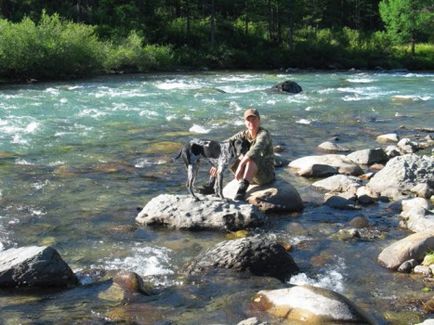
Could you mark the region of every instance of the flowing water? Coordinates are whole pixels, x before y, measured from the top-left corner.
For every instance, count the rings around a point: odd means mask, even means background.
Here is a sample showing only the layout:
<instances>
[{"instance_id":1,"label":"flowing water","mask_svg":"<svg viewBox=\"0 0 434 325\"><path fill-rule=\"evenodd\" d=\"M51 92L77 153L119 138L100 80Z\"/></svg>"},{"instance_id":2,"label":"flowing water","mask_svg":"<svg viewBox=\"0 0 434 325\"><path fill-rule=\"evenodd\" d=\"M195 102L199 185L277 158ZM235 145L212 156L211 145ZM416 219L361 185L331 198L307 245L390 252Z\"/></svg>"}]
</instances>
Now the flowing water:
<instances>
[{"instance_id":1,"label":"flowing water","mask_svg":"<svg viewBox=\"0 0 434 325\"><path fill-rule=\"evenodd\" d=\"M141 324L168 323L184 324L235 323L256 314L250 305L251 298L258 290L282 287L280 282L265 278L226 275L204 278L197 282L187 281L179 272L183 265L200 251L226 239L225 233L177 231L135 226L136 208L144 206L152 197L164 193L185 194L185 172L181 162L172 163L172 158L183 143L196 136L221 140L243 128L242 113L246 105L260 109L263 126L272 132L274 144L285 145L283 157L289 160L317 153L316 145L336 135L340 143L355 150L376 147L375 136L397 131L402 136L417 136L415 129L434 127L434 73L381 73L365 72L323 73L205 72L192 74L168 74L104 77L78 81L6 86L0 87L0 249L33 245L50 245L56 248L63 258L80 277L81 286L71 290L51 291L0 291L0 323L13 324L103 323L111 319L122 319ZM291 283L309 283L342 293L378 320L388 319L397 324L415 323L430 316L423 313L421 301L431 294L421 292L428 284L418 277L391 273L379 266L375 260L382 248L409 233L398 227L398 212L383 203L356 211L340 211L318 205L321 197L308 186L314 181L298 177L285 167L276 170L279 176L290 181L299 191L307 206L302 214L271 216L272 224L263 231L296 246L292 254L302 273L292 278ZM127 304L109 298L103 294L109 284L92 280L87 274L100 270L122 269L134 271L157 286L157 294L149 297L136 297ZM356 215L365 215L379 236L363 240L339 241L331 236ZM305 91L296 95L273 94L263 90L287 79L297 81ZM199 176L206 180L206 167Z\"/></svg>"}]
</instances>

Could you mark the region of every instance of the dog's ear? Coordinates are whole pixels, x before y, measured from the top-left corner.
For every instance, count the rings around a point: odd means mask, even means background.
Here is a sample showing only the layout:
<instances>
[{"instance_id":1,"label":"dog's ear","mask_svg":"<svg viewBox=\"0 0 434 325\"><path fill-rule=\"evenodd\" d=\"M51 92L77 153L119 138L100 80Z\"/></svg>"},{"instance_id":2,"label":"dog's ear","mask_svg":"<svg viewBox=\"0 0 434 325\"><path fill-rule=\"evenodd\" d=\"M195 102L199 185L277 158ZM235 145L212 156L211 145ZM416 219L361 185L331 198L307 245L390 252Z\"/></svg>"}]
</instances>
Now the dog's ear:
<instances>
[{"instance_id":1,"label":"dog's ear","mask_svg":"<svg viewBox=\"0 0 434 325\"><path fill-rule=\"evenodd\" d=\"M191 152L196 156L197 156L203 153L203 148L202 146L195 143L192 143L191 146Z\"/></svg>"}]
</instances>

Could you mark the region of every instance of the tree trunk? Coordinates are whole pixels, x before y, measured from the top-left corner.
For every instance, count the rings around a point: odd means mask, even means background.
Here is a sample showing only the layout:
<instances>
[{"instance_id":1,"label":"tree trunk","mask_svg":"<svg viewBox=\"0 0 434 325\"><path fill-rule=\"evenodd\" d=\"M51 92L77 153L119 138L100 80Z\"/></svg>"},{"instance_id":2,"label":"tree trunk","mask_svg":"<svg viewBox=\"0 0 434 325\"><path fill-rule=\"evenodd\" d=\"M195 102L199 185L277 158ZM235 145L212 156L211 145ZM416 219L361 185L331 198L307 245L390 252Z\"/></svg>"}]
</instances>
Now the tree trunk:
<instances>
[{"instance_id":1,"label":"tree trunk","mask_svg":"<svg viewBox=\"0 0 434 325\"><path fill-rule=\"evenodd\" d=\"M211 47L214 47L215 43L216 22L215 13L215 0L212 0L211 5L211 19L210 26L211 24L210 39Z\"/></svg>"},{"instance_id":2,"label":"tree trunk","mask_svg":"<svg viewBox=\"0 0 434 325\"><path fill-rule=\"evenodd\" d=\"M289 11L288 18L288 46L291 51L293 48L293 25L292 27L293 21L293 15L292 4L292 0L288 0L288 7Z\"/></svg>"}]
</instances>

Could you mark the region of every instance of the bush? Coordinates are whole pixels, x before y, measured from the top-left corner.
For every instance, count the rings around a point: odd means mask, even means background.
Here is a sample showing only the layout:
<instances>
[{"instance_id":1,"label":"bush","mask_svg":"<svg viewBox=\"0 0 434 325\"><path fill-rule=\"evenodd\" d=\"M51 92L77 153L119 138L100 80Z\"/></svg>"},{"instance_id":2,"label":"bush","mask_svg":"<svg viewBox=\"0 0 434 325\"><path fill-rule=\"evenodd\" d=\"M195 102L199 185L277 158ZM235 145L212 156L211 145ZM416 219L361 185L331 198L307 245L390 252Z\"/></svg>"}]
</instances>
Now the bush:
<instances>
[{"instance_id":1,"label":"bush","mask_svg":"<svg viewBox=\"0 0 434 325\"><path fill-rule=\"evenodd\" d=\"M107 51L107 56L104 65L106 71L115 70L115 71L144 72L154 70L164 70L169 68L174 65L174 56L172 48L170 46L156 45L143 45L143 39L133 30L126 39L122 41L116 46L111 43L106 46Z\"/></svg>"},{"instance_id":2,"label":"bush","mask_svg":"<svg viewBox=\"0 0 434 325\"><path fill-rule=\"evenodd\" d=\"M40 22L36 24L28 18L24 18L21 22L15 24L4 20L0 20L0 32L2 36L0 40L0 75L7 78L14 79L32 78L43 79L48 78L53 79L66 78L89 75L97 71L101 71L104 55L101 51L102 44L94 34L94 27L86 25L62 21L57 14L50 16L43 12Z\"/></svg>"}]
</instances>

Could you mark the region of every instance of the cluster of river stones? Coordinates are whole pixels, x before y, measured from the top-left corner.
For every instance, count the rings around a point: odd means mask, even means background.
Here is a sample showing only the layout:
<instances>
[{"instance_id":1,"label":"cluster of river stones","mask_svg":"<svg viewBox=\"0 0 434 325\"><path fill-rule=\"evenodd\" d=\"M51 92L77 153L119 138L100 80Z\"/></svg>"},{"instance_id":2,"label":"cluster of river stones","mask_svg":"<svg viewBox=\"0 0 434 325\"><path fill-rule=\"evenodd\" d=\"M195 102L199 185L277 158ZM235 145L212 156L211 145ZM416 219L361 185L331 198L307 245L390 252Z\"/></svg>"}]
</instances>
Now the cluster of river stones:
<instances>
[{"instance_id":1,"label":"cluster of river stones","mask_svg":"<svg viewBox=\"0 0 434 325\"><path fill-rule=\"evenodd\" d=\"M400 226L409 229L413 234L394 243L379 253L378 262L391 271L420 273L423 277L432 278L434 273L434 264L422 265L422 261L428 252L434 250L434 213L431 209L434 198L434 156L415 155L416 150L431 148L434 142L430 135L418 142L407 138L399 139L398 134L384 134L376 139L383 147L361 150L346 154L349 150L333 141L323 143L318 147L328 153L300 158L289 163L289 167L298 175L305 177L322 178L312 184L312 188L325 192L324 204L337 209L359 209L379 201L392 201L394 205L399 207ZM365 324L376 323L373 319L342 295L330 290L307 285L288 285L283 283L300 270L285 245L265 233L221 242L202 252L188 263L182 270L184 274L195 277L214 273L219 269L277 278L282 281L281 289L259 291L252 299L253 306L259 311L266 312L280 320L301 321L313 324L328 323L356 323ZM238 185L234 179L224 187L225 200L212 196L199 196L202 200L196 201L189 195L177 195L163 194L152 198L138 214L135 220L140 225L158 225L175 229L233 231L266 226L270 214L300 212L304 209L304 204L298 192L289 182L279 178L271 185L263 186L251 185L248 190L246 201L232 201ZM29 247L13 248L0 252L0 288L39 287L69 287L79 285L77 277L53 247ZM121 291L123 296L130 294L153 294L152 288L146 285L138 274L122 271L112 275L113 287L106 295ZM343 238L354 238L363 236L363 228L367 226L367 221L349 223L355 227L341 230ZM257 318L243 320L238 324L261 324ZM276 150L276 160L282 147L277 145ZM434 297L425 305L433 307ZM425 320L426 325L433 320Z\"/></svg>"}]
</instances>

